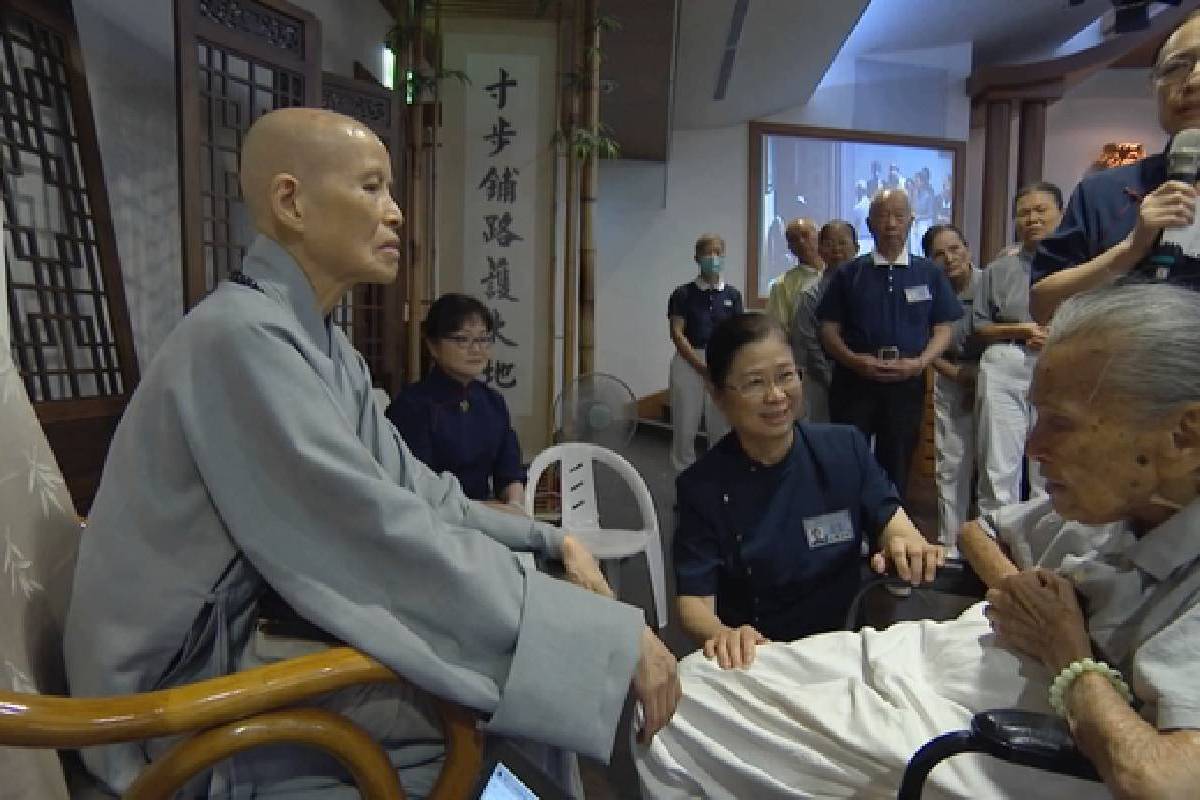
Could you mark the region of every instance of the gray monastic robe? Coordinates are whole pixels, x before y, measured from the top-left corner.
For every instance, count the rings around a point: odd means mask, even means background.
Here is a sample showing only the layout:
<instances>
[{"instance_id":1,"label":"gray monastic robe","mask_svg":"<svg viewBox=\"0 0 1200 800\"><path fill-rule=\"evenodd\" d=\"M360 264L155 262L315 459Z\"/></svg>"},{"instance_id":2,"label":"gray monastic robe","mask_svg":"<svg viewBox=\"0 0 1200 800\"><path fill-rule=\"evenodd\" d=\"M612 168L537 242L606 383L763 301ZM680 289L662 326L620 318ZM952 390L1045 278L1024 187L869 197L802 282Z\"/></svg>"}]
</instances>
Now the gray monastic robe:
<instances>
[{"instance_id":1,"label":"gray monastic robe","mask_svg":"<svg viewBox=\"0 0 1200 800\"><path fill-rule=\"evenodd\" d=\"M434 474L412 455L371 397L367 367L339 329L321 316L311 286L292 258L274 242L261 236L247 253L243 269L262 289L226 282L180 321L147 371L116 432L80 551L64 640L70 689L75 696L102 696L158 689L235 671L256 661L250 649L258 599L268 583L305 618L380 661L428 692L489 714L488 733L517 736L607 759L638 654L642 613L526 568L513 551L558 555L563 534L552 527L484 507L464 497L454 476ZM122 791L159 746L121 745L85 751L85 761L110 787ZM247 779L227 770L213 781L214 794Z\"/></svg>"}]
</instances>

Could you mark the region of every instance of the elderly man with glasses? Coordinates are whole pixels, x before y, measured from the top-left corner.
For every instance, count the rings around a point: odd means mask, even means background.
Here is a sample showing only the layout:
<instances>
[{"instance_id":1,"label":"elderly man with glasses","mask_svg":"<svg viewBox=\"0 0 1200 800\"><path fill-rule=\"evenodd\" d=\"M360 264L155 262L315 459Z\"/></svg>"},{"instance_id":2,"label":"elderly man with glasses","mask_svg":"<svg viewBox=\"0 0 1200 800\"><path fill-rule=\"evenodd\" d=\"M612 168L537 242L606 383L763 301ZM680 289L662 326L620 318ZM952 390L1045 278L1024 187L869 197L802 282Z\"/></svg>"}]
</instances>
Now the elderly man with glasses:
<instances>
[{"instance_id":1,"label":"elderly man with glasses","mask_svg":"<svg viewBox=\"0 0 1200 800\"><path fill-rule=\"evenodd\" d=\"M1163 230L1195 227L1196 175L1185 181L1168 179L1168 152L1180 132L1200 130L1200 72L1195 68L1200 55L1200 11L1190 13L1163 43L1154 61L1153 82L1160 126L1173 138L1164 153L1153 155L1129 165L1105 170L1082 180L1072 194L1057 231L1041 241L1032 263L1030 309L1034 320L1045 325L1059 304L1074 294L1120 281L1169 282L1200 288L1200 257L1185 251L1163 261L1152 258Z\"/></svg>"}]
</instances>

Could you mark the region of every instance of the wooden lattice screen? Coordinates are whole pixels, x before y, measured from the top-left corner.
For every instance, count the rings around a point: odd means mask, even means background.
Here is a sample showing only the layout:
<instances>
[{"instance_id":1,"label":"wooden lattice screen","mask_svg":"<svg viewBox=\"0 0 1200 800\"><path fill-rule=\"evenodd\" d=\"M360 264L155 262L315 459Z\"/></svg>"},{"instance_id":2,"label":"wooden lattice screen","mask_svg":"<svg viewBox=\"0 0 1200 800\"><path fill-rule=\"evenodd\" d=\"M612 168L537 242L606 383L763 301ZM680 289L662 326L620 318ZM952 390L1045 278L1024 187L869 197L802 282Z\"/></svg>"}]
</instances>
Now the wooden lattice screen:
<instances>
[{"instance_id":1,"label":"wooden lattice screen","mask_svg":"<svg viewBox=\"0 0 1200 800\"><path fill-rule=\"evenodd\" d=\"M403 335L402 312L406 286L404 270L400 270L397 280L391 285L363 284L350 291L334 311L334 317L366 360L376 385L388 391L391 396L400 389L403 366ZM327 72L322 75L322 106L355 118L372 129L386 145L391 155L394 188L401 186L401 127L396 93L374 82L348 78Z\"/></svg>"},{"instance_id":2,"label":"wooden lattice screen","mask_svg":"<svg viewBox=\"0 0 1200 800\"><path fill-rule=\"evenodd\" d=\"M70 0L0 0L0 177L4 202L7 296L12 326L12 355L59 463L79 512L86 513L96 489L113 430L139 377L92 114Z\"/></svg>"},{"instance_id":3,"label":"wooden lattice screen","mask_svg":"<svg viewBox=\"0 0 1200 800\"><path fill-rule=\"evenodd\" d=\"M245 132L258 116L273 109L294 106L317 106L320 98L320 30L315 16L282 0L175 0L178 78L185 306L190 309L231 272L239 269L246 248L254 235L243 204L238 181L238 158Z\"/></svg>"}]
</instances>

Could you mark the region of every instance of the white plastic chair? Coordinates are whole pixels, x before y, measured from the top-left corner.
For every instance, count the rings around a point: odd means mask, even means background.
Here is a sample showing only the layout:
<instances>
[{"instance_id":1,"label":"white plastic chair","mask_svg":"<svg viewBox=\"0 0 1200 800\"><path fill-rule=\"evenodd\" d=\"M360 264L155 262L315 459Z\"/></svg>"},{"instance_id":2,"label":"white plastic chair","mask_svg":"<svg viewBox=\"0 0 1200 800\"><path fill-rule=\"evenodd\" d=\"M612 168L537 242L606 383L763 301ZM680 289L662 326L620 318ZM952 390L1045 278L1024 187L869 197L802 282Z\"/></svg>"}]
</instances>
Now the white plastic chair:
<instances>
[{"instance_id":1,"label":"white plastic chair","mask_svg":"<svg viewBox=\"0 0 1200 800\"><path fill-rule=\"evenodd\" d=\"M604 447L587 443L565 443L552 446L541 452L530 465L525 497L526 512L533 516L536 487L541 476L552 463L561 462L560 483L562 514L561 526L586 545L603 565L606 560L621 559L645 552L658 626L665 627L667 619L664 559L657 516L652 497L644 480L630 462L620 455ZM593 468L594 460L602 463L614 470L632 490L639 508L643 527L639 530L601 529L600 525ZM616 569L605 568L612 589L617 592Z\"/></svg>"}]
</instances>

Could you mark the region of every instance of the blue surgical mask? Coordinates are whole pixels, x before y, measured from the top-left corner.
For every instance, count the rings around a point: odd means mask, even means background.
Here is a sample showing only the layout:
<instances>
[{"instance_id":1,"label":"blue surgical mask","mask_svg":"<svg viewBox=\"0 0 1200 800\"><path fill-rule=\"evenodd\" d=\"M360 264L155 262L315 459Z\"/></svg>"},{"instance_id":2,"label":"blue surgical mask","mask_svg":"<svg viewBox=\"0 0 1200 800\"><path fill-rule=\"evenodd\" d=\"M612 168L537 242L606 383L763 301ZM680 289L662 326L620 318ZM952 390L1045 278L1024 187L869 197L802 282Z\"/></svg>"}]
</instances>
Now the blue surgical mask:
<instances>
[{"instance_id":1,"label":"blue surgical mask","mask_svg":"<svg viewBox=\"0 0 1200 800\"><path fill-rule=\"evenodd\" d=\"M723 263L723 257L718 255L708 255L699 258L699 264L702 272L712 274L717 274L721 271Z\"/></svg>"}]
</instances>

